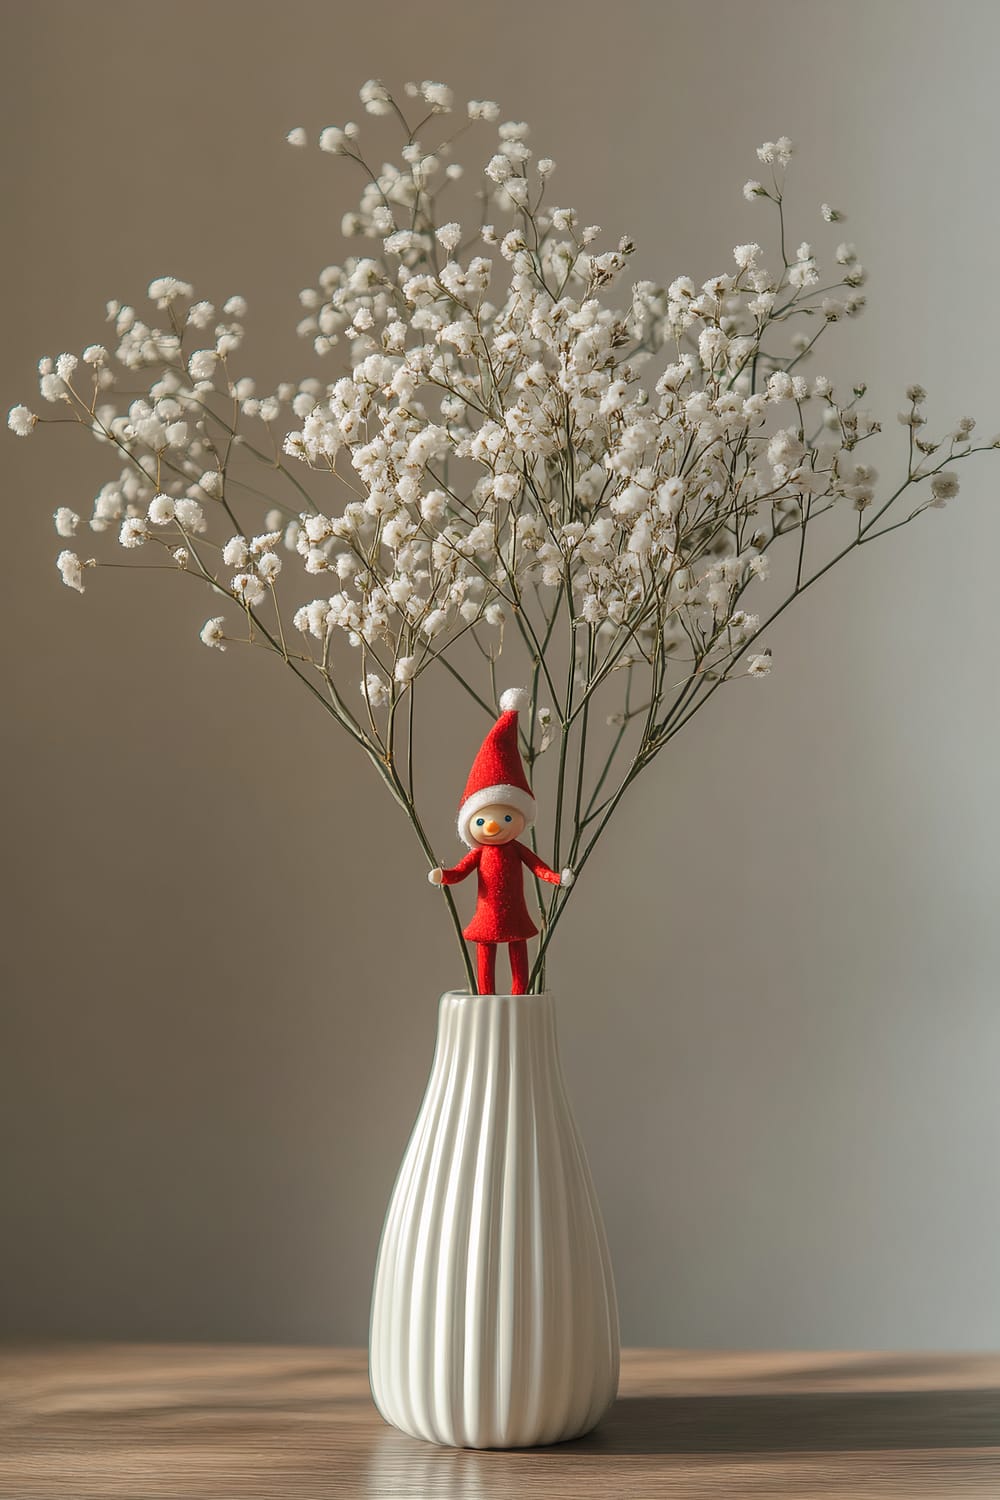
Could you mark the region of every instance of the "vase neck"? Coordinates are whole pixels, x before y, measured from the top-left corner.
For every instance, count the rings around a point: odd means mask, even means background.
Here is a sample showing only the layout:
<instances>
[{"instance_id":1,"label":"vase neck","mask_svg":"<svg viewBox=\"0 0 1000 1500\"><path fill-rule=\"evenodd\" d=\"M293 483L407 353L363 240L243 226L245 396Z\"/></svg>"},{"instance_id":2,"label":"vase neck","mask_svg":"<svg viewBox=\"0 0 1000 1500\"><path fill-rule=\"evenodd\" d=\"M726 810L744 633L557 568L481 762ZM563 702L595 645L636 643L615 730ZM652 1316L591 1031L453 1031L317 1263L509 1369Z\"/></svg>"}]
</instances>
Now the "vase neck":
<instances>
[{"instance_id":1,"label":"vase neck","mask_svg":"<svg viewBox=\"0 0 1000 1500\"><path fill-rule=\"evenodd\" d=\"M546 1069L556 1064L557 1042L554 998L550 992L537 995L474 995L464 992L451 991L442 996L440 1003L435 1068L495 1067L506 1059L512 1065L531 1058L535 1065Z\"/></svg>"}]
</instances>

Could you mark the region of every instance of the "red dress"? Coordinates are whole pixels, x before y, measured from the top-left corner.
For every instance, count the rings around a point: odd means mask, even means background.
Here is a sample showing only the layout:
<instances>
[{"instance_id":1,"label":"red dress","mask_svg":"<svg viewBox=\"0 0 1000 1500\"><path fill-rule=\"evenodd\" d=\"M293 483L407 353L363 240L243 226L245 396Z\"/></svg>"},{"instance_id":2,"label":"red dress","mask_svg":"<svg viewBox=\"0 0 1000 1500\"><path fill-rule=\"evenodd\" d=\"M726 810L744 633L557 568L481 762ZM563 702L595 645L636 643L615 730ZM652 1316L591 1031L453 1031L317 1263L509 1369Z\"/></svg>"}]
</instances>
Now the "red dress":
<instances>
[{"instance_id":1,"label":"red dress","mask_svg":"<svg viewBox=\"0 0 1000 1500\"><path fill-rule=\"evenodd\" d=\"M461 881L478 865L478 901L473 919L463 932L466 939L480 943L507 943L527 940L539 931L530 916L524 899L522 863L538 878L555 885L560 885L560 876L546 865L535 852L515 840L502 845L475 845L454 868L442 870L442 884L451 885Z\"/></svg>"}]
</instances>

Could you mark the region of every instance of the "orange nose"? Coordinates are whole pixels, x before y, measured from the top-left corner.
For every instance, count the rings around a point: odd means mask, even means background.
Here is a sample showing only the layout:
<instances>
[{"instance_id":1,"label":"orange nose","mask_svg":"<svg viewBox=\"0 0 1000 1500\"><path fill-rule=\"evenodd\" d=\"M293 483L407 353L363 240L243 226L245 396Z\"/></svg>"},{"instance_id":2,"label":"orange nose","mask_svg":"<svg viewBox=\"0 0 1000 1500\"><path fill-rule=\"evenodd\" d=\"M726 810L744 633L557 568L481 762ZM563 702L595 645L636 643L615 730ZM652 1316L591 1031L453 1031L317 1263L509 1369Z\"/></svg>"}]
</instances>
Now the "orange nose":
<instances>
[{"instance_id":1,"label":"orange nose","mask_svg":"<svg viewBox=\"0 0 1000 1500\"><path fill-rule=\"evenodd\" d=\"M496 822L491 820L485 824L485 832L491 836L500 831L500 825Z\"/></svg>"}]
</instances>

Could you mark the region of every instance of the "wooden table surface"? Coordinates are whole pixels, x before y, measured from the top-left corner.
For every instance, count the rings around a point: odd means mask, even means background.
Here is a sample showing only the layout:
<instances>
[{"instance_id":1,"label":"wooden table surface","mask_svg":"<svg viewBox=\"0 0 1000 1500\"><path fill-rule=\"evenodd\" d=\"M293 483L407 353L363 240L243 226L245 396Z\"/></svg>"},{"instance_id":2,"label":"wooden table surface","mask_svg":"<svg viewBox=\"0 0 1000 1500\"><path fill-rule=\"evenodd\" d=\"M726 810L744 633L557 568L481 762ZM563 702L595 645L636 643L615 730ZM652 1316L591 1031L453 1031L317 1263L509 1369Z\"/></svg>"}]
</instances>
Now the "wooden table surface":
<instances>
[{"instance_id":1,"label":"wooden table surface","mask_svg":"<svg viewBox=\"0 0 1000 1500\"><path fill-rule=\"evenodd\" d=\"M656 1500L660 1497L844 1497L1000 1497L1000 1356L821 1353L735 1353L635 1350L624 1352L619 1401L598 1428L584 1439L543 1449L500 1452L444 1449L409 1438L384 1424L369 1399L365 1351L299 1347L83 1344L0 1348L0 1495L6 1500L173 1500L279 1500L402 1497L406 1500L547 1497Z\"/></svg>"}]
</instances>

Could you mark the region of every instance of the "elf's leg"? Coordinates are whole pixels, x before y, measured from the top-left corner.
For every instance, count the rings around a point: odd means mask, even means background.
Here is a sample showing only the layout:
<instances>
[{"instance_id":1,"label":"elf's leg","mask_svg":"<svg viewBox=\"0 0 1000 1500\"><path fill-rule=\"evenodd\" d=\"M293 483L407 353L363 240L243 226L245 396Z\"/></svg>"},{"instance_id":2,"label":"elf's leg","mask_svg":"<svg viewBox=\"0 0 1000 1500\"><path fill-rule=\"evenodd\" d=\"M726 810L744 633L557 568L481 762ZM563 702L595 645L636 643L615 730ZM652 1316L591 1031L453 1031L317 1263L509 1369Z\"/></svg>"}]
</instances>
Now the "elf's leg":
<instances>
[{"instance_id":1,"label":"elf's leg","mask_svg":"<svg viewBox=\"0 0 1000 1500\"><path fill-rule=\"evenodd\" d=\"M477 943L478 974L478 990L481 995L495 994L496 943Z\"/></svg>"},{"instance_id":2,"label":"elf's leg","mask_svg":"<svg viewBox=\"0 0 1000 1500\"><path fill-rule=\"evenodd\" d=\"M526 994L529 974L527 940L519 940L509 943L509 953L511 972L511 995L517 995Z\"/></svg>"}]
</instances>

